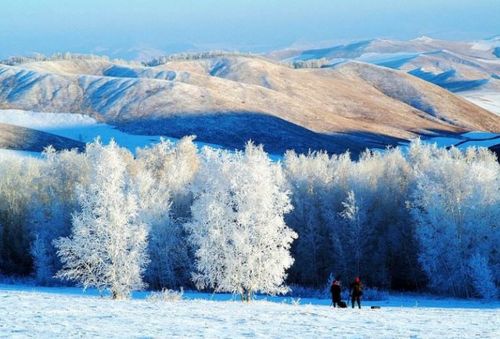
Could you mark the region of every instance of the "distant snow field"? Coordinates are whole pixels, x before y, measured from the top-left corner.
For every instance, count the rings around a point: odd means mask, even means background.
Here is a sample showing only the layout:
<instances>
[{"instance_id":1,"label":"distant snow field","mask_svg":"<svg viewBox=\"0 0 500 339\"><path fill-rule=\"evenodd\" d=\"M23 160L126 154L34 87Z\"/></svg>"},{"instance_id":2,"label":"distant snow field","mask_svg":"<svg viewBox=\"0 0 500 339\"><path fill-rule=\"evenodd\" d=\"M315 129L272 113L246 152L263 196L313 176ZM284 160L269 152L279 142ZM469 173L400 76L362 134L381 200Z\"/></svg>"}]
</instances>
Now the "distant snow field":
<instances>
[{"instance_id":1,"label":"distant snow field","mask_svg":"<svg viewBox=\"0 0 500 339\"><path fill-rule=\"evenodd\" d=\"M472 91L468 92L464 92L460 95L467 100L479 106L496 114L500 116L500 92Z\"/></svg>"},{"instance_id":2,"label":"distant snow field","mask_svg":"<svg viewBox=\"0 0 500 339\"><path fill-rule=\"evenodd\" d=\"M0 289L0 332L2 336L47 338L68 337L208 337L226 338L245 337L295 338L346 337L401 337L412 338L427 337L432 338L465 337L500 338L500 311L498 303L487 304L471 301L457 301L457 305L444 301L437 307L423 307L413 300L413 306L398 306L398 299L378 310L373 310L366 307L362 309L333 309L327 305L302 304L296 305L277 302L257 301L247 304L237 301L217 301L194 299L168 303L136 299L124 301L116 301L91 295L74 294L74 289L51 289L55 292L38 291L2 285Z\"/></svg>"},{"instance_id":3,"label":"distant snow field","mask_svg":"<svg viewBox=\"0 0 500 339\"><path fill-rule=\"evenodd\" d=\"M33 129L76 140L84 142L92 142L95 138L100 137L104 143L108 143L113 138L118 144L127 148L133 151L138 147L143 147L153 143L159 142L161 136L149 136L128 134L120 131L114 127L105 123L101 123L90 117L82 114L66 113L46 113L17 110L0 110L0 123L4 123Z\"/></svg>"},{"instance_id":4,"label":"distant snow field","mask_svg":"<svg viewBox=\"0 0 500 339\"><path fill-rule=\"evenodd\" d=\"M136 148L143 147L159 142L161 136L150 136L129 134L121 131L110 125L99 122L93 118L82 114L70 113L46 113L17 110L0 110L0 123L4 123L33 129L72 139L87 143L93 141L98 137L107 144L112 138L120 145L134 152ZM425 142L430 143L435 143L440 147L448 147L454 145L459 145L458 148L463 149L471 146L488 147L500 143L500 134L491 133L477 131L479 132L471 132L456 136L444 137L435 137L426 139ZM4 150L0 149L0 155L10 155L37 156L39 153L31 152ZM487 96L492 104L496 105L496 113L500 115L500 94L495 94ZM200 142L195 142L200 147L206 145L217 148L222 146ZM273 160L281 160L283 155L269 154ZM163 137L174 142L179 139L168 137ZM401 147L406 147L408 143L401 143ZM472 101L477 99L467 97L467 99Z\"/></svg>"},{"instance_id":5,"label":"distant snow field","mask_svg":"<svg viewBox=\"0 0 500 339\"><path fill-rule=\"evenodd\" d=\"M139 147L143 147L158 143L161 138L175 142L179 139L165 136L145 135L139 135L126 133L109 124L99 122L95 119L87 115L75 113L48 113L19 110L0 110L0 123L4 123L33 129L72 139L86 143L93 142L98 136L106 145L112 138L121 146L126 148L133 152ZM200 142L194 142L199 146L209 146L220 149L219 145ZM32 155L33 152L28 152L18 151L19 154Z\"/></svg>"}]
</instances>

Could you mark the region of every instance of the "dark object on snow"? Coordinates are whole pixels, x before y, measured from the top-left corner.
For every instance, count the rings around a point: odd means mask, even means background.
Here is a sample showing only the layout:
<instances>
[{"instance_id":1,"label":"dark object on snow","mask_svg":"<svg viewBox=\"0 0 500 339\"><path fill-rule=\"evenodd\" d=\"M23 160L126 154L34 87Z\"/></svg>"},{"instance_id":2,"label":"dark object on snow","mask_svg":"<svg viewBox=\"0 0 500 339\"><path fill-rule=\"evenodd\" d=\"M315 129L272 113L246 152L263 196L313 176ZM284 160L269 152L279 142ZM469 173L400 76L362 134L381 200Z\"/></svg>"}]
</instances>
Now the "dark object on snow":
<instances>
[{"instance_id":1,"label":"dark object on snow","mask_svg":"<svg viewBox=\"0 0 500 339\"><path fill-rule=\"evenodd\" d=\"M347 308L347 303L343 301L339 301L338 304L339 308Z\"/></svg>"},{"instance_id":2,"label":"dark object on snow","mask_svg":"<svg viewBox=\"0 0 500 339\"><path fill-rule=\"evenodd\" d=\"M335 308L338 303L340 308L341 296L341 284L340 277L337 277L332 283L330 290L332 298L332 304Z\"/></svg>"},{"instance_id":3,"label":"dark object on snow","mask_svg":"<svg viewBox=\"0 0 500 339\"><path fill-rule=\"evenodd\" d=\"M371 306L371 309L379 309L382 307L378 306Z\"/></svg>"},{"instance_id":4,"label":"dark object on snow","mask_svg":"<svg viewBox=\"0 0 500 339\"><path fill-rule=\"evenodd\" d=\"M359 277L356 277L355 281L350 285L350 292L352 307L353 309L355 306L355 302L357 302L359 308L361 308L361 305L360 300L363 293L363 286L361 282Z\"/></svg>"}]
</instances>

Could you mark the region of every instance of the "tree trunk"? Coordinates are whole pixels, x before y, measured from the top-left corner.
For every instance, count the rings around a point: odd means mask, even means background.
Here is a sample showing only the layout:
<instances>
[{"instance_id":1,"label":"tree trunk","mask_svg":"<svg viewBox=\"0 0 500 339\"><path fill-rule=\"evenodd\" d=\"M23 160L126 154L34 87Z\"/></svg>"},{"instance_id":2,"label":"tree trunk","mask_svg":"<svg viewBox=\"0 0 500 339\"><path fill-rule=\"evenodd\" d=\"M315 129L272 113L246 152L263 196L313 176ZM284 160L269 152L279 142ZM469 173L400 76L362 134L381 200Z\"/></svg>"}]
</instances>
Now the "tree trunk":
<instances>
[{"instance_id":1,"label":"tree trunk","mask_svg":"<svg viewBox=\"0 0 500 339\"><path fill-rule=\"evenodd\" d=\"M252 291L250 290L243 289L243 291L241 293L241 298L242 302L250 302L252 298Z\"/></svg>"},{"instance_id":2,"label":"tree trunk","mask_svg":"<svg viewBox=\"0 0 500 339\"><path fill-rule=\"evenodd\" d=\"M111 290L113 291L111 291L112 295L112 299L114 300L118 300L125 299L124 295L123 295L120 293L116 291Z\"/></svg>"}]
</instances>

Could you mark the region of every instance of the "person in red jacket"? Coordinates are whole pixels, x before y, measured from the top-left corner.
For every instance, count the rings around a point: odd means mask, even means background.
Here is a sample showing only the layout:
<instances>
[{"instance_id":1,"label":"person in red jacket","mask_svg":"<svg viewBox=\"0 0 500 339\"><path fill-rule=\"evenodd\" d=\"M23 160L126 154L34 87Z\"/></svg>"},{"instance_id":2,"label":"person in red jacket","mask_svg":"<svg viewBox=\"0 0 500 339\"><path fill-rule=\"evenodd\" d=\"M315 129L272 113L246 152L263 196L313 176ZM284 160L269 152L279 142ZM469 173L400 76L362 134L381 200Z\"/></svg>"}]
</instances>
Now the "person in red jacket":
<instances>
[{"instance_id":1,"label":"person in red jacket","mask_svg":"<svg viewBox=\"0 0 500 339\"><path fill-rule=\"evenodd\" d=\"M355 302L357 302L359 308L361 308L361 305L360 300L363 293L363 286L359 277L356 277L353 283L351 283L350 288L350 297L351 295L352 308L356 307L355 306Z\"/></svg>"}]
</instances>

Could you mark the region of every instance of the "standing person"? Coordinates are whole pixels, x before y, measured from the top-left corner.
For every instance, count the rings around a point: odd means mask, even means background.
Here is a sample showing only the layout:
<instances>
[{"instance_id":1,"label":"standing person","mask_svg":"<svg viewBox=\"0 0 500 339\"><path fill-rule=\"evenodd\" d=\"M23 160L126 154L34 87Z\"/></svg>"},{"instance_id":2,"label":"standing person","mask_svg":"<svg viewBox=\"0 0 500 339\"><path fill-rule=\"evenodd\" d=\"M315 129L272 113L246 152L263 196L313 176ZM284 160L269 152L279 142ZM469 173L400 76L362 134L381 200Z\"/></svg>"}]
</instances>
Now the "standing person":
<instances>
[{"instance_id":1,"label":"standing person","mask_svg":"<svg viewBox=\"0 0 500 339\"><path fill-rule=\"evenodd\" d=\"M362 291L363 287L359 277L356 277L353 283L351 283L350 288L350 293L352 305L352 308L356 307L355 306L355 300L357 303L359 308L361 308L360 300L363 293Z\"/></svg>"},{"instance_id":2,"label":"standing person","mask_svg":"<svg viewBox=\"0 0 500 339\"><path fill-rule=\"evenodd\" d=\"M338 304L340 308L341 298L341 283L340 276L337 276L335 280L333 281L330 289L332 297L332 302L334 309L337 305Z\"/></svg>"}]
</instances>

